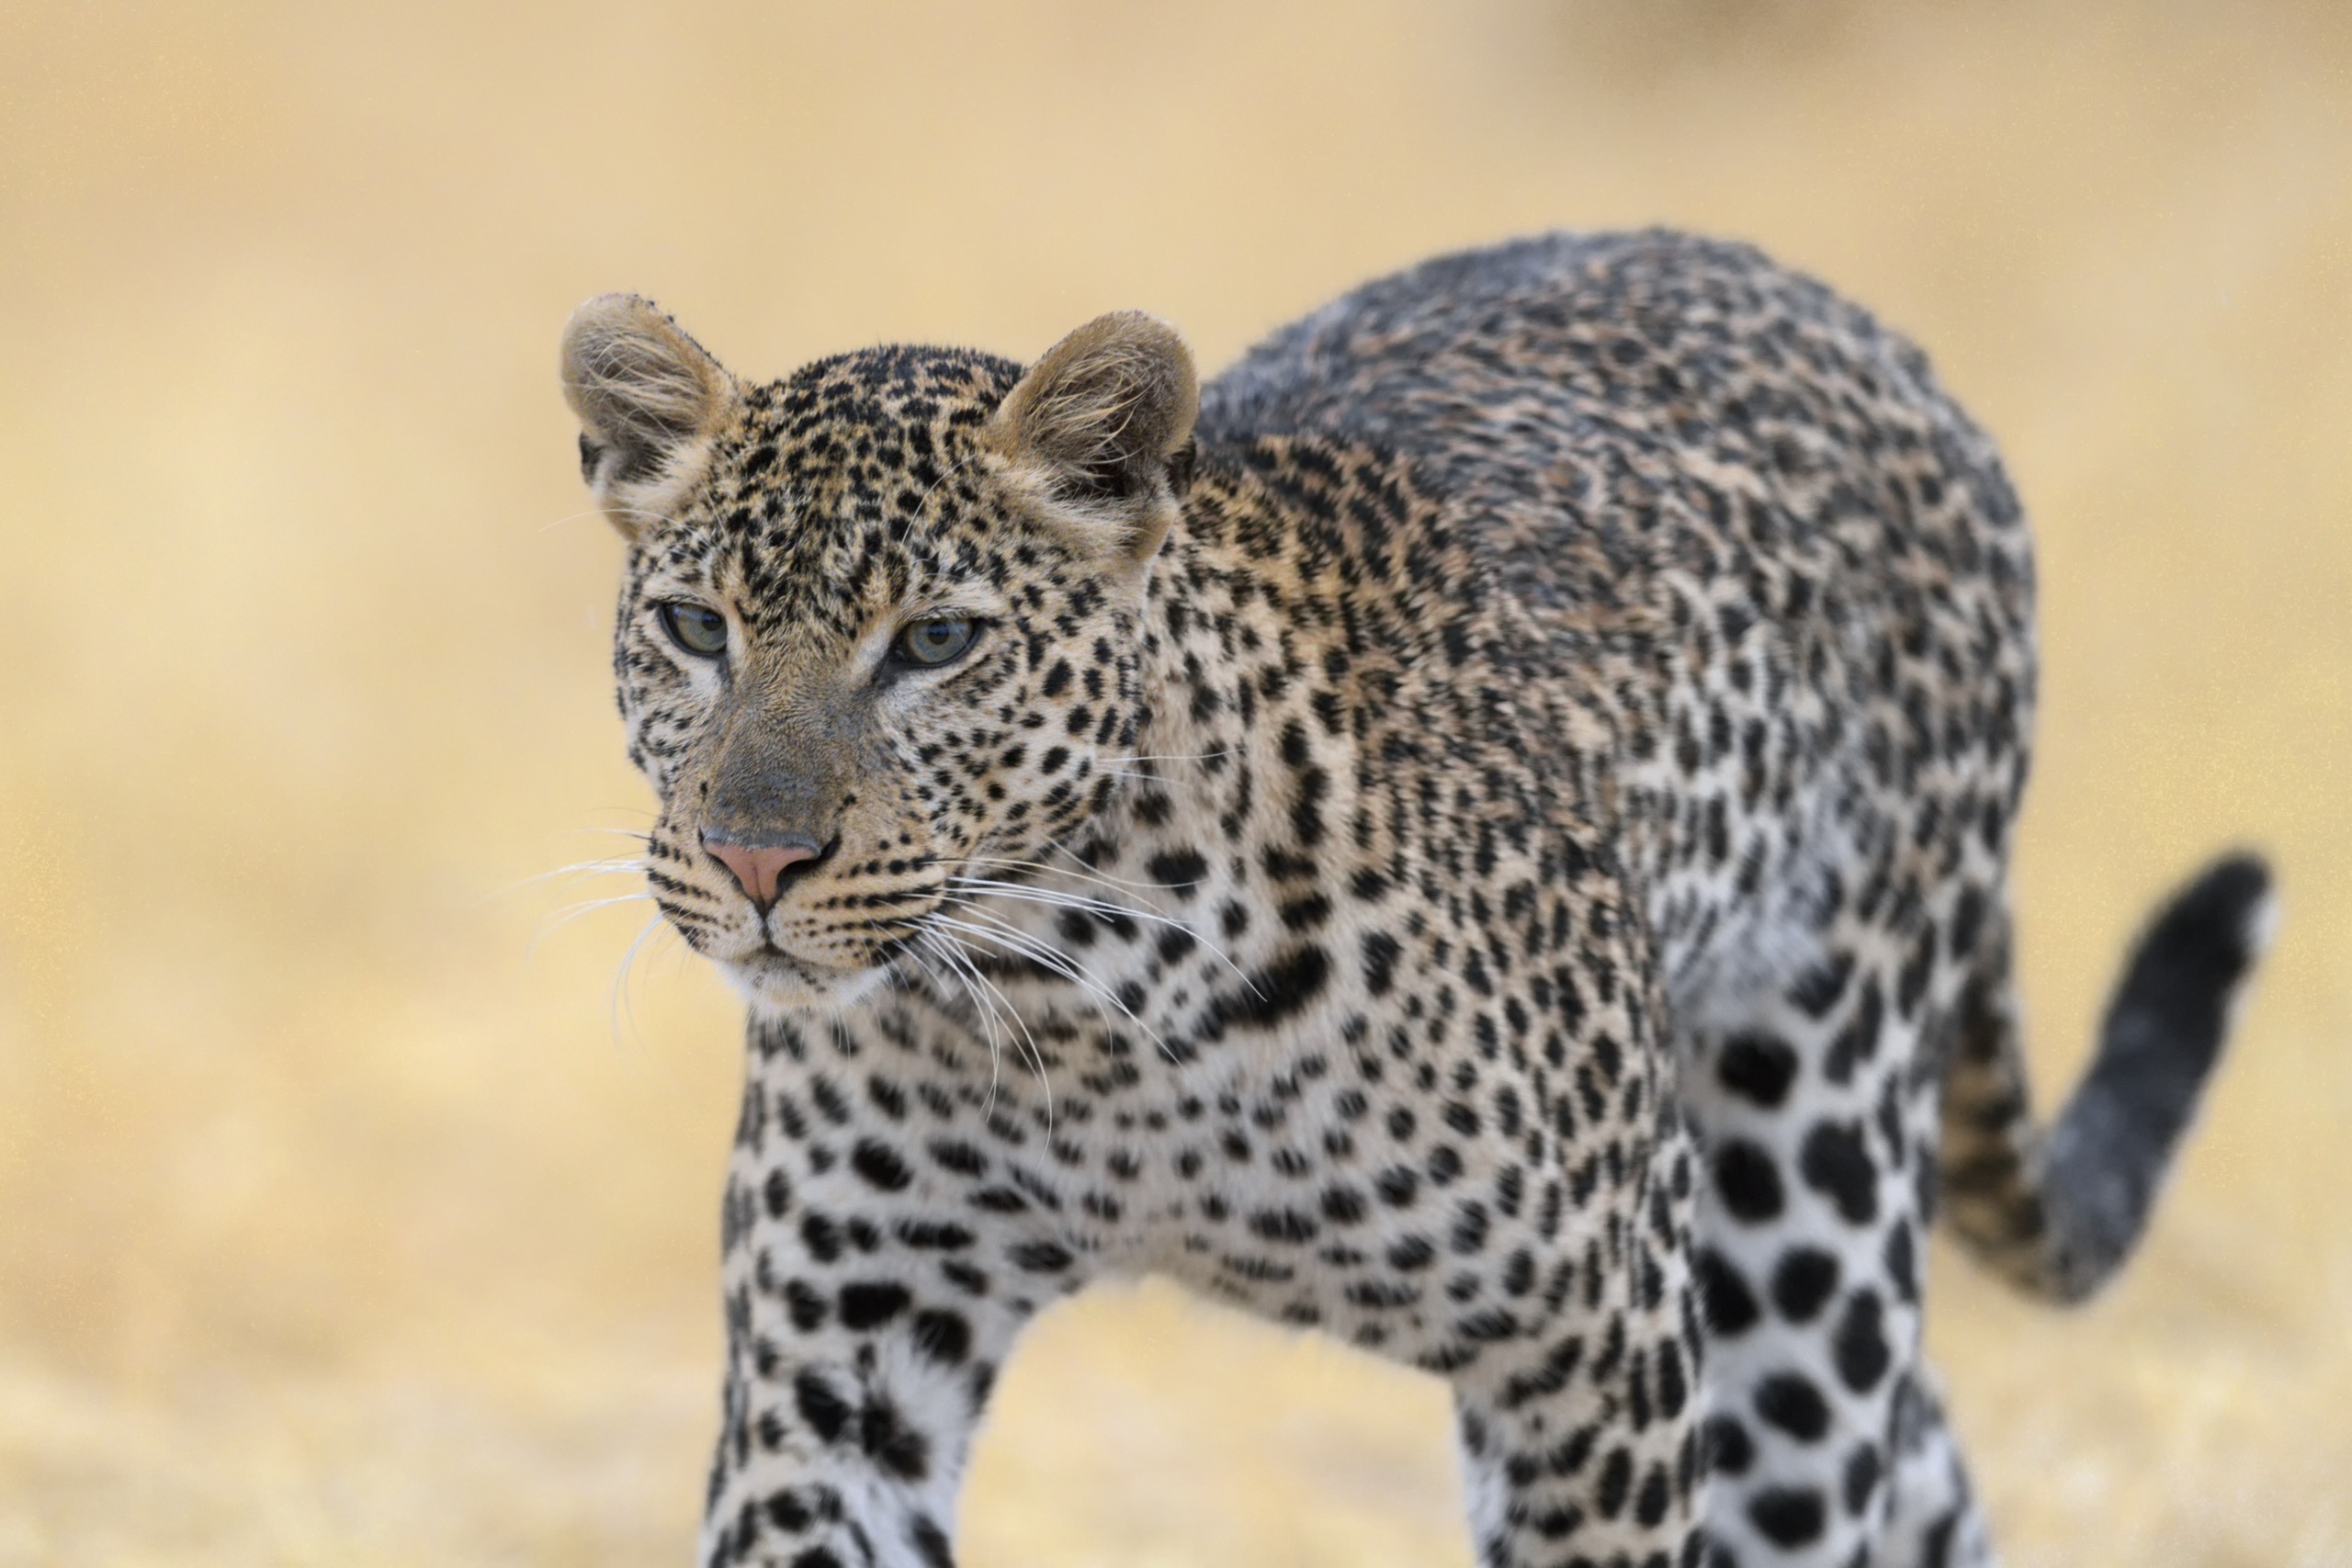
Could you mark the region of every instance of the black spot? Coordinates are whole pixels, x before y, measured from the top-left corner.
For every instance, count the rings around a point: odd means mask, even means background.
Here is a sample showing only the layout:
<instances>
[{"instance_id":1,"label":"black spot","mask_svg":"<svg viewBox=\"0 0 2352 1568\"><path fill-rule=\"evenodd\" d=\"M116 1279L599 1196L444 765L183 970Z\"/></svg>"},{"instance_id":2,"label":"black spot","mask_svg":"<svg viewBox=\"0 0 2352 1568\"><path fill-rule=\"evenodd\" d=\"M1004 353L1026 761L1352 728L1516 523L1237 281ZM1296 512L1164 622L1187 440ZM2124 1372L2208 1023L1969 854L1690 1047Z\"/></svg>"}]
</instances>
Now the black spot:
<instances>
[{"instance_id":1,"label":"black spot","mask_svg":"<svg viewBox=\"0 0 2352 1568\"><path fill-rule=\"evenodd\" d=\"M1032 1273L1053 1273L1068 1269L1074 1261L1071 1254L1058 1244L1049 1241L1035 1241L1022 1244L1011 1249L1007 1256L1015 1266Z\"/></svg>"},{"instance_id":2,"label":"black spot","mask_svg":"<svg viewBox=\"0 0 2352 1568\"><path fill-rule=\"evenodd\" d=\"M851 1415L850 1406L833 1391L821 1375L812 1370L804 1370L795 1378L795 1404L801 1417L820 1439L829 1443L838 1440L845 1429Z\"/></svg>"},{"instance_id":3,"label":"black spot","mask_svg":"<svg viewBox=\"0 0 2352 1568\"><path fill-rule=\"evenodd\" d=\"M1807 1184L1831 1201L1846 1222L1859 1225L1870 1223L1877 1213L1876 1171L1857 1125L1825 1122L1816 1125L1807 1135L1801 1152L1800 1168Z\"/></svg>"},{"instance_id":4,"label":"black spot","mask_svg":"<svg viewBox=\"0 0 2352 1568\"><path fill-rule=\"evenodd\" d=\"M1345 1225L1360 1223L1368 1212L1363 1196L1351 1187L1334 1187L1326 1190L1321 1201L1322 1216L1330 1224Z\"/></svg>"},{"instance_id":5,"label":"black spot","mask_svg":"<svg viewBox=\"0 0 2352 1568\"><path fill-rule=\"evenodd\" d=\"M1196 851L1187 850L1161 852L1151 857L1146 863L1147 874L1158 884L1170 888L1188 889L1203 880L1207 873L1207 863Z\"/></svg>"},{"instance_id":6,"label":"black spot","mask_svg":"<svg viewBox=\"0 0 2352 1568\"><path fill-rule=\"evenodd\" d=\"M954 1223L910 1219L900 1221L895 1227L897 1236L902 1244L917 1249L955 1251L968 1248L978 1241L975 1234L965 1226Z\"/></svg>"},{"instance_id":7,"label":"black spot","mask_svg":"<svg viewBox=\"0 0 2352 1568\"><path fill-rule=\"evenodd\" d=\"M1785 1253L1775 1268L1770 1289L1774 1303L1783 1317L1795 1324L1812 1320L1838 1286L1840 1271L1837 1258L1824 1250L1800 1246Z\"/></svg>"},{"instance_id":8,"label":"black spot","mask_svg":"<svg viewBox=\"0 0 2352 1568\"><path fill-rule=\"evenodd\" d=\"M1822 1494L1810 1488L1769 1487L1758 1492L1748 1503L1747 1517L1758 1530L1770 1541L1785 1550L1793 1550L1815 1540L1823 1531L1826 1511Z\"/></svg>"},{"instance_id":9,"label":"black spot","mask_svg":"<svg viewBox=\"0 0 2352 1568\"><path fill-rule=\"evenodd\" d=\"M1320 767L1309 767L1299 775L1297 794L1293 806L1293 830L1300 845L1311 849L1320 844L1326 834L1321 807L1329 791L1329 774Z\"/></svg>"},{"instance_id":10,"label":"black spot","mask_svg":"<svg viewBox=\"0 0 2352 1568\"><path fill-rule=\"evenodd\" d=\"M942 1168L959 1175L977 1178L985 1174L988 1163L986 1156L967 1143L941 1140L930 1145L931 1156Z\"/></svg>"},{"instance_id":11,"label":"black spot","mask_svg":"<svg viewBox=\"0 0 2352 1568\"><path fill-rule=\"evenodd\" d=\"M1242 988L1221 992L1211 998L1201 1032L1213 1041L1233 1026L1269 1029L1306 1010L1322 992L1329 978L1329 957L1320 946L1304 943L1251 973Z\"/></svg>"},{"instance_id":12,"label":"black spot","mask_svg":"<svg viewBox=\"0 0 2352 1568\"><path fill-rule=\"evenodd\" d=\"M1715 1472L1736 1477L1745 1473L1757 1457L1755 1444L1743 1424L1736 1417L1724 1414L1717 1414L1707 1419L1702 1440L1710 1469Z\"/></svg>"},{"instance_id":13,"label":"black spot","mask_svg":"<svg viewBox=\"0 0 2352 1568\"><path fill-rule=\"evenodd\" d=\"M893 1281L856 1283L843 1286L839 1294L839 1319L844 1327L854 1331L863 1331L883 1325L908 1308L912 1299L906 1286Z\"/></svg>"},{"instance_id":14,"label":"black spot","mask_svg":"<svg viewBox=\"0 0 2352 1568\"><path fill-rule=\"evenodd\" d=\"M1311 930L1329 920L1331 911L1329 900L1319 892L1312 892L1305 897L1284 902L1276 912L1286 930L1296 931Z\"/></svg>"},{"instance_id":15,"label":"black spot","mask_svg":"<svg viewBox=\"0 0 2352 1568\"><path fill-rule=\"evenodd\" d=\"M1856 1393L1866 1393L1876 1385L1890 1366L1891 1353L1884 1336L1883 1314L1880 1299L1873 1291L1857 1291L1843 1313L1834 1337L1835 1358L1840 1378Z\"/></svg>"},{"instance_id":16,"label":"black spot","mask_svg":"<svg viewBox=\"0 0 2352 1568\"><path fill-rule=\"evenodd\" d=\"M1375 1181L1375 1188L1383 1201L1392 1207L1408 1207L1414 1201L1419 1182L1418 1174L1408 1168L1398 1166L1382 1172Z\"/></svg>"},{"instance_id":17,"label":"black spot","mask_svg":"<svg viewBox=\"0 0 2352 1568\"><path fill-rule=\"evenodd\" d=\"M1709 1328L1717 1336L1729 1337L1746 1331L1760 1315L1754 1295L1729 1260L1714 1248L1705 1248L1697 1255L1695 1269Z\"/></svg>"},{"instance_id":18,"label":"black spot","mask_svg":"<svg viewBox=\"0 0 2352 1568\"><path fill-rule=\"evenodd\" d=\"M1809 1016L1817 1019L1825 1018L1837 1005L1853 971L1854 962L1850 954L1838 953L1807 969L1788 992L1790 1000Z\"/></svg>"},{"instance_id":19,"label":"black spot","mask_svg":"<svg viewBox=\"0 0 2352 1568\"><path fill-rule=\"evenodd\" d=\"M950 1544L943 1529L928 1515L917 1514L910 1527L910 1539L925 1568L956 1568Z\"/></svg>"},{"instance_id":20,"label":"black spot","mask_svg":"<svg viewBox=\"0 0 2352 1568\"><path fill-rule=\"evenodd\" d=\"M1849 1514L1858 1517L1862 1514L1880 1480L1882 1465L1875 1445L1864 1443L1857 1446L1849 1455L1845 1465L1842 1488L1844 1504Z\"/></svg>"},{"instance_id":21,"label":"black spot","mask_svg":"<svg viewBox=\"0 0 2352 1568\"><path fill-rule=\"evenodd\" d=\"M907 1167L895 1152L875 1140L865 1139L856 1145L851 1158L852 1168L871 1185L884 1191L899 1191L910 1185L912 1177Z\"/></svg>"},{"instance_id":22,"label":"black spot","mask_svg":"<svg viewBox=\"0 0 2352 1568\"><path fill-rule=\"evenodd\" d=\"M1829 1410L1822 1395L1812 1381L1795 1372L1780 1372L1765 1378L1758 1386L1753 1399L1758 1415L1769 1424L1804 1442L1817 1441L1828 1428Z\"/></svg>"},{"instance_id":23,"label":"black spot","mask_svg":"<svg viewBox=\"0 0 2352 1568\"><path fill-rule=\"evenodd\" d=\"M808 1529L815 1521L815 1513L798 1490L788 1489L772 1495L766 1501L765 1511L770 1523L786 1533L799 1533Z\"/></svg>"},{"instance_id":24,"label":"black spot","mask_svg":"<svg viewBox=\"0 0 2352 1568\"><path fill-rule=\"evenodd\" d=\"M1949 953L1955 963L1966 963L1973 960L1987 908L1987 901L1982 890L1973 885L1963 888L1948 931Z\"/></svg>"},{"instance_id":25,"label":"black spot","mask_svg":"<svg viewBox=\"0 0 2352 1568\"><path fill-rule=\"evenodd\" d=\"M1365 933L1362 942L1363 965L1367 992L1375 998L1385 995L1393 986L1394 967L1401 949L1396 940L1385 932L1373 931Z\"/></svg>"},{"instance_id":26,"label":"black spot","mask_svg":"<svg viewBox=\"0 0 2352 1568\"><path fill-rule=\"evenodd\" d=\"M1884 1250L1884 1264L1887 1275L1900 1298L1906 1303L1916 1303L1918 1298L1916 1250L1911 1226L1907 1221L1899 1221L1890 1229Z\"/></svg>"},{"instance_id":27,"label":"black spot","mask_svg":"<svg viewBox=\"0 0 2352 1568\"><path fill-rule=\"evenodd\" d=\"M1659 1405L1663 1415L1669 1419L1679 1416L1688 1401L1689 1390L1681 1348L1670 1340L1659 1347L1657 1361L1657 1376Z\"/></svg>"},{"instance_id":28,"label":"black spot","mask_svg":"<svg viewBox=\"0 0 2352 1568\"><path fill-rule=\"evenodd\" d=\"M1786 1099L1798 1068L1797 1054L1789 1043L1773 1036L1758 1033L1741 1033L1725 1040L1718 1062L1717 1077L1727 1089L1767 1109L1779 1107Z\"/></svg>"},{"instance_id":29,"label":"black spot","mask_svg":"<svg viewBox=\"0 0 2352 1568\"><path fill-rule=\"evenodd\" d=\"M1459 1321L1455 1330L1464 1338L1478 1343L1495 1343L1515 1338L1522 1332L1519 1320L1510 1312L1498 1308L1475 1314Z\"/></svg>"},{"instance_id":30,"label":"black spot","mask_svg":"<svg viewBox=\"0 0 2352 1568\"><path fill-rule=\"evenodd\" d=\"M1294 1210L1261 1211L1251 1217L1250 1229L1265 1240L1293 1244L1301 1244L1314 1239L1320 1228L1313 1217Z\"/></svg>"},{"instance_id":31,"label":"black spot","mask_svg":"<svg viewBox=\"0 0 2352 1568\"><path fill-rule=\"evenodd\" d=\"M1436 1249L1425 1236L1408 1235L1392 1245L1387 1253L1387 1261L1391 1267L1400 1271L1413 1271L1428 1267L1436 1258Z\"/></svg>"},{"instance_id":32,"label":"black spot","mask_svg":"<svg viewBox=\"0 0 2352 1568\"><path fill-rule=\"evenodd\" d=\"M1714 1162L1715 1183L1725 1207L1734 1217L1747 1224L1759 1224L1779 1216L1785 1203L1781 1178L1770 1154L1751 1141L1736 1138L1726 1141L1718 1151Z\"/></svg>"},{"instance_id":33,"label":"black spot","mask_svg":"<svg viewBox=\"0 0 2352 1568\"><path fill-rule=\"evenodd\" d=\"M1603 1517L1614 1519L1623 1511L1631 1490L1633 1475L1633 1463L1629 1452L1623 1447L1611 1450L1604 1461L1596 1492L1596 1504Z\"/></svg>"},{"instance_id":34,"label":"black spot","mask_svg":"<svg viewBox=\"0 0 2352 1568\"><path fill-rule=\"evenodd\" d=\"M860 1443L865 1453L883 1469L905 1480L921 1482L928 1477L929 1444L923 1435L907 1423L890 1401L877 1396L869 1400L860 1412Z\"/></svg>"},{"instance_id":35,"label":"black spot","mask_svg":"<svg viewBox=\"0 0 2352 1568\"><path fill-rule=\"evenodd\" d=\"M959 1364L968 1357L972 1336L967 1321L960 1314L948 1310L928 1309L916 1314L912 1322L912 1337L917 1348L932 1360L949 1367Z\"/></svg>"},{"instance_id":36,"label":"black spot","mask_svg":"<svg viewBox=\"0 0 2352 1568\"><path fill-rule=\"evenodd\" d=\"M830 1311L830 1304L823 1296L803 1280L794 1280L786 1286L786 1299L790 1318L797 1329L804 1334L814 1331L823 1323Z\"/></svg>"},{"instance_id":37,"label":"black spot","mask_svg":"<svg viewBox=\"0 0 2352 1568\"><path fill-rule=\"evenodd\" d=\"M1842 1086L1849 1081L1859 1063L1871 1059L1877 1054L1883 1020L1883 1001L1879 981L1871 976L1863 982L1859 1000L1846 1024L1839 1031L1825 1057L1823 1073L1831 1083Z\"/></svg>"},{"instance_id":38,"label":"black spot","mask_svg":"<svg viewBox=\"0 0 2352 1568\"><path fill-rule=\"evenodd\" d=\"M1642 1483L1635 1503L1635 1520L1644 1529L1654 1529L1664 1519L1669 1505L1670 1487L1664 1467L1654 1463Z\"/></svg>"}]
</instances>

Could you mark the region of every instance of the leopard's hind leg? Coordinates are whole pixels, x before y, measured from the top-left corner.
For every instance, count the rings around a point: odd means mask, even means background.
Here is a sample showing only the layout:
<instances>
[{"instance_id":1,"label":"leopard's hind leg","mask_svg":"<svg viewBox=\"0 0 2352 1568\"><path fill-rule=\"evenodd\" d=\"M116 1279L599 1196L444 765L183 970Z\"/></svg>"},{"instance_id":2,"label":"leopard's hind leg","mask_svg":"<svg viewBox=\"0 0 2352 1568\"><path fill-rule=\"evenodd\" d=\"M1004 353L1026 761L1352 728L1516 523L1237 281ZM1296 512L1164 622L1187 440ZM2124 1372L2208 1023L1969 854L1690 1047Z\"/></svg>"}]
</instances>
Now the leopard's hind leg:
<instances>
[{"instance_id":1,"label":"leopard's hind leg","mask_svg":"<svg viewBox=\"0 0 2352 1568\"><path fill-rule=\"evenodd\" d=\"M1818 950L1789 979L1698 1013L1681 1025L1682 1093L1706 1155L1695 1259L1706 1334L1712 1474L1708 1508L1717 1567L1839 1568L1869 1562L1888 1524L1897 1404L1918 1367L1924 1204L1932 1191L1936 1074L1920 1070L1922 1041L1939 1037L1962 980L1947 936L1958 886L1895 919L1856 899L1825 921Z\"/></svg>"},{"instance_id":2,"label":"leopard's hind leg","mask_svg":"<svg viewBox=\"0 0 2352 1568\"><path fill-rule=\"evenodd\" d=\"M1947 1419L1933 1372L1923 1362L1905 1376L1897 1389L1890 1442L1889 1505L1884 1530L1870 1562L1873 1568L1996 1568L1997 1558L1970 1481L1956 1436Z\"/></svg>"}]
</instances>

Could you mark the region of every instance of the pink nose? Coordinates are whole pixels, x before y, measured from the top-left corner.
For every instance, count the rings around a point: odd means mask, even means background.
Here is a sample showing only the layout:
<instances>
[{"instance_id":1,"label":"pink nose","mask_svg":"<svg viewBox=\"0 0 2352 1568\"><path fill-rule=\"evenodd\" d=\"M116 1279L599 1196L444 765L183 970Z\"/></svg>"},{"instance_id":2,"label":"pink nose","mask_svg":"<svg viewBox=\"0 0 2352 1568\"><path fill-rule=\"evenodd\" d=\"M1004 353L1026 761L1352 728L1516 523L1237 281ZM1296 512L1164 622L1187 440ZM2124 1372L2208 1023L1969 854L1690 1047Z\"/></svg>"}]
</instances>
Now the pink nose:
<instances>
[{"instance_id":1,"label":"pink nose","mask_svg":"<svg viewBox=\"0 0 2352 1568\"><path fill-rule=\"evenodd\" d=\"M777 845L743 846L707 834L703 837L706 849L729 870L744 892L763 913L775 901L782 874L792 866L819 858L819 847L803 840Z\"/></svg>"}]
</instances>

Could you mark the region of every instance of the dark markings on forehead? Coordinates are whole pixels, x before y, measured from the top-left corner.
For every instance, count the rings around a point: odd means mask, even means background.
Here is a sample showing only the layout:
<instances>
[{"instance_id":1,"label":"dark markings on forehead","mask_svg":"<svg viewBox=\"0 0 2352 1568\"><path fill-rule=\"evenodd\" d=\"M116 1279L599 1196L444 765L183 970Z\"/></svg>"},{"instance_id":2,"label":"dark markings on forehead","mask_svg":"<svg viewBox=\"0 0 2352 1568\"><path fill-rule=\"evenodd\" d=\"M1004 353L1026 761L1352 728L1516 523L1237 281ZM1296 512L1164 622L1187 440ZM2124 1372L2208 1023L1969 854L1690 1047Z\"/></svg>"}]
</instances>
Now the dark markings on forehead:
<instances>
[{"instance_id":1,"label":"dark markings on forehead","mask_svg":"<svg viewBox=\"0 0 2352 1568\"><path fill-rule=\"evenodd\" d=\"M863 607L903 593L917 575L964 577L988 571L980 491L968 469L978 431L1019 378L1019 365L970 350L884 346L825 359L747 392L743 423L715 454L704 508L717 536L705 540L712 558L732 562L755 622L812 621L853 636Z\"/></svg>"},{"instance_id":2,"label":"dark markings on forehead","mask_svg":"<svg viewBox=\"0 0 2352 1568\"><path fill-rule=\"evenodd\" d=\"M1010 361L967 350L885 346L820 360L750 395L739 465L752 481L770 465L802 489L842 486L854 491L921 463L968 453L971 434L991 413L1018 379L1021 367Z\"/></svg>"}]
</instances>

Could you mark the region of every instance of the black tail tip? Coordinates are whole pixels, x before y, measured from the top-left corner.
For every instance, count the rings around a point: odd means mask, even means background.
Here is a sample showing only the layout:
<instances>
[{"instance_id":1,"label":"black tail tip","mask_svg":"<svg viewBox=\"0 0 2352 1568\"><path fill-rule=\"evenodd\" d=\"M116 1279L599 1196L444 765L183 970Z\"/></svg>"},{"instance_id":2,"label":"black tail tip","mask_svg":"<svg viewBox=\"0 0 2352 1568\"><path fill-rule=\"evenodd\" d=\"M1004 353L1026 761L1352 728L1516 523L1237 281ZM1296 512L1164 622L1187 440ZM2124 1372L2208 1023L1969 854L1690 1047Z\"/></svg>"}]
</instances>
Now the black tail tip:
<instances>
[{"instance_id":1,"label":"black tail tip","mask_svg":"<svg viewBox=\"0 0 2352 1568\"><path fill-rule=\"evenodd\" d=\"M2143 950L2153 955L2160 953L2175 963L2211 974L2225 984L2234 982L2267 949L2278 923L2273 875L2265 859L2249 851L2234 851L2214 861L2169 901L2143 940Z\"/></svg>"},{"instance_id":2,"label":"black tail tip","mask_svg":"<svg viewBox=\"0 0 2352 1568\"><path fill-rule=\"evenodd\" d=\"M2278 919L2271 874L2260 856L2237 851L2213 862L2165 905L2139 940L2109 1015L2110 1032L2120 1023L2149 1024L2155 1037L2167 1037L2204 1062L2219 1046L2235 996L2271 939Z\"/></svg>"}]
</instances>

